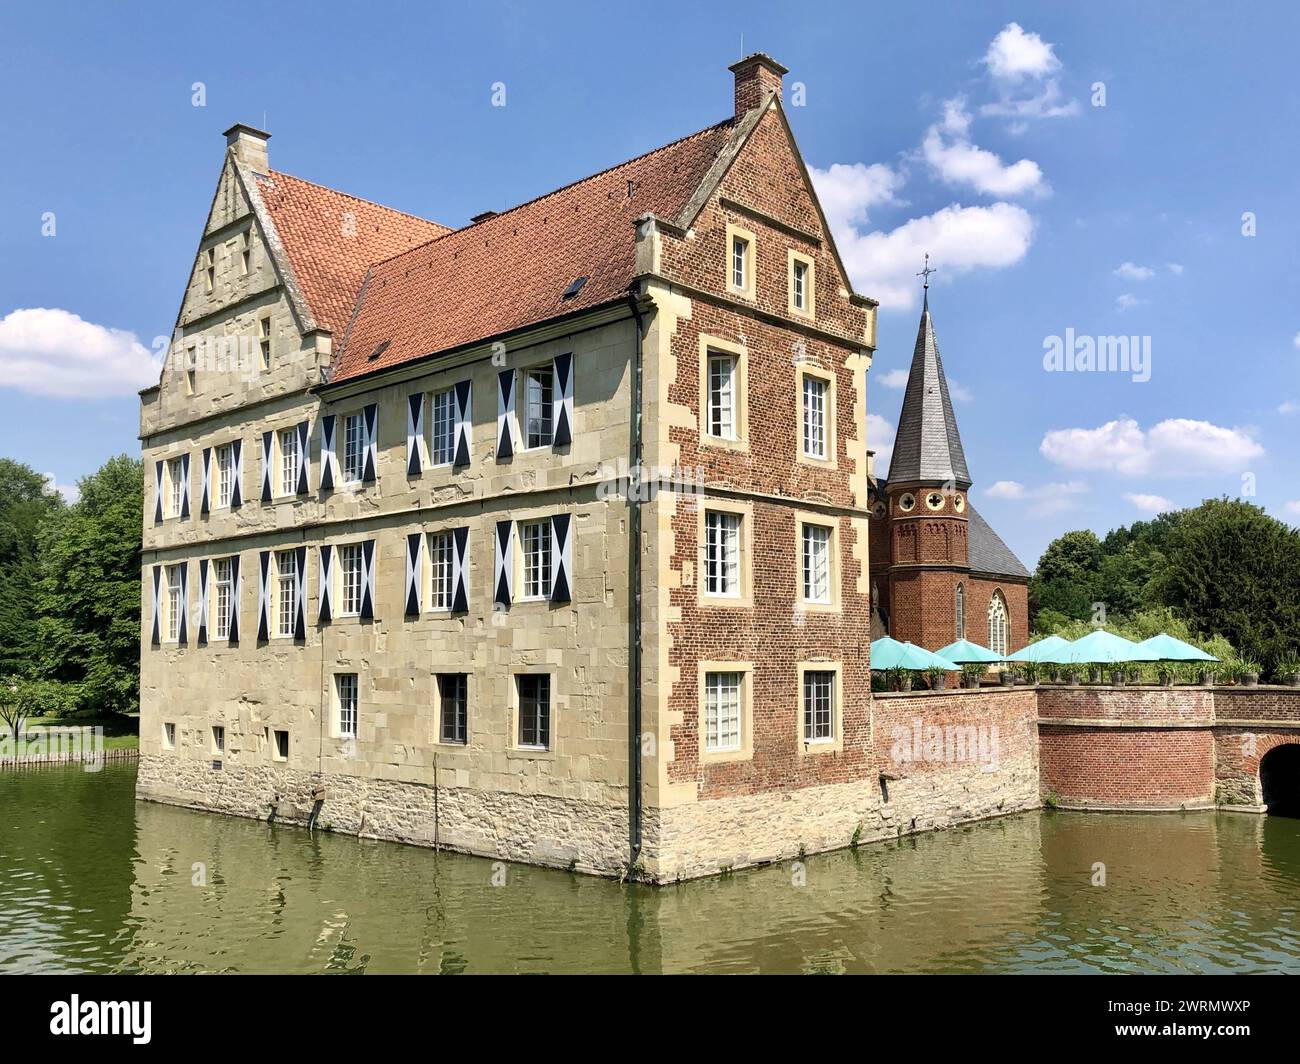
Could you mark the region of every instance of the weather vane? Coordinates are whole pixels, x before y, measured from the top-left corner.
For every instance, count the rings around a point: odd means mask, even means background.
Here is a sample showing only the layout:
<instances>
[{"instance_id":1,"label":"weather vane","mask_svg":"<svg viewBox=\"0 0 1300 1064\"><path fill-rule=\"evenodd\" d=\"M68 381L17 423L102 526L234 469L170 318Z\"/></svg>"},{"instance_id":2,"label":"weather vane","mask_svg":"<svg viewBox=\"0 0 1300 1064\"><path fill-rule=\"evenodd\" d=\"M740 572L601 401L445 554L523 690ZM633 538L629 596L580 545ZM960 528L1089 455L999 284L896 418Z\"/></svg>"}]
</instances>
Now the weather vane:
<instances>
[{"instance_id":1,"label":"weather vane","mask_svg":"<svg viewBox=\"0 0 1300 1064\"><path fill-rule=\"evenodd\" d=\"M923 270L919 272L915 275L924 277L923 287L928 290L928 279L929 275L937 271L938 269L929 267L929 254L925 252L925 264Z\"/></svg>"}]
</instances>

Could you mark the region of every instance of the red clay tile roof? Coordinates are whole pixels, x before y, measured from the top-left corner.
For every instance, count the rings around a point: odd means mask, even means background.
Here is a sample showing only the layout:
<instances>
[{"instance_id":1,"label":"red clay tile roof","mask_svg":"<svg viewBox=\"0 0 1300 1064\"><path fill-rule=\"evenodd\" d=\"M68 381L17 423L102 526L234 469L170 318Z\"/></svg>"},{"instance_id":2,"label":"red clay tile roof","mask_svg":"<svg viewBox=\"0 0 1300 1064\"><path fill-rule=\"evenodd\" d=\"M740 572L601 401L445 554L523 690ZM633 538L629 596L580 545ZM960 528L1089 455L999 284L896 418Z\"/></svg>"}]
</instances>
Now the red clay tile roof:
<instances>
[{"instance_id":1,"label":"red clay tile roof","mask_svg":"<svg viewBox=\"0 0 1300 1064\"><path fill-rule=\"evenodd\" d=\"M635 266L634 219L649 212L675 220L729 138L735 120L731 119L465 228L456 230L376 265L358 300L356 312L330 378L337 382L622 298L633 278ZM576 296L563 301L565 288L582 275L589 279ZM377 359L369 358L385 341L388 345Z\"/></svg>"},{"instance_id":2,"label":"red clay tile roof","mask_svg":"<svg viewBox=\"0 0 1300 1064\"><path fill-rule=\"evenodd\" d=\"M366 271L373 263L452 231L448 227L363 200L274 170L268 175L256 175L258 190L279 235L303 295L318 326L332 330L338 343L342 339ZM344 235L349 213L354 235Z\"/></svg>"}]
</instances>

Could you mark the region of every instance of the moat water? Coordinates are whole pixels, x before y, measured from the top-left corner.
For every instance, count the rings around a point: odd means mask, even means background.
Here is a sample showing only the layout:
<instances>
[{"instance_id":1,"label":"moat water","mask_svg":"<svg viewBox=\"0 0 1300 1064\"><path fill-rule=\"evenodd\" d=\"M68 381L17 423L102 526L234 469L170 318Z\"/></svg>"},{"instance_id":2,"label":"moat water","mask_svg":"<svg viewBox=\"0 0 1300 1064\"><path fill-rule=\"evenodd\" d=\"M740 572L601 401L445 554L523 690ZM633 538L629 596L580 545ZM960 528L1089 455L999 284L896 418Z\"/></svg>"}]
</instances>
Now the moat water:
<instances>
[{"instance_id":1,"label":"moat water","mask_svg":"<svg viewBox=\"0 0 1300 1064\"><path fill-rule=\"evenodd\" d=\"M806 859L802 874L790 863L659 889L143 803L133 801L134 764L89 773L70 767L0 774L0 972L496 973L509 972L1284 972L1300 973L1300 820L1207 812L1153 815L1032 813Z\"/></svg>"}]
</instances>

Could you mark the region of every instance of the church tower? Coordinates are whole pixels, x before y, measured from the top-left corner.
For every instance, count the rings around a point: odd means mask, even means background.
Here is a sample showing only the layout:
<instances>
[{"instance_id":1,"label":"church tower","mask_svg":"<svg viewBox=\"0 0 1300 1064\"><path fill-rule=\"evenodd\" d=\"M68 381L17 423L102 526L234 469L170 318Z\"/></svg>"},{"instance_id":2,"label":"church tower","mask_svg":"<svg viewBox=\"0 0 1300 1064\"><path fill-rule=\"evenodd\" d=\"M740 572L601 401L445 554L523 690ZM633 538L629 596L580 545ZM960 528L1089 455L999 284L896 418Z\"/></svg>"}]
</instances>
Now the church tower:
<instances>
[{"instance_id":1,"label":"church tower","mask_svg":"<svg viewBox=\"0 0 1300 1064\"><path fill-rule=\"evenodd\" d=\"M965 598L970 576L968 490L972 485L928 305L928 275L924 302L885 490L892 560L889 577L890 634L896 638L915 642L933 650L965 635Z\"/></svg>"}]
</instances>

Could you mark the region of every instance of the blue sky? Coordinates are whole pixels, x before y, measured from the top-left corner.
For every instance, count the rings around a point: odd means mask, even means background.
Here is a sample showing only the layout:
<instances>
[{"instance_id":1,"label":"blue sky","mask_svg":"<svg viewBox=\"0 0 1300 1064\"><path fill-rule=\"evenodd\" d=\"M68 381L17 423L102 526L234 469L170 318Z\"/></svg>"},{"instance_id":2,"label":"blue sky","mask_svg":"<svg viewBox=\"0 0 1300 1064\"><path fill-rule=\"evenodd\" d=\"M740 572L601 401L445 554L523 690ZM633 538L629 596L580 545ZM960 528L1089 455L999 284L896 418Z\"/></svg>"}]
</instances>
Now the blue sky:
<instances>
[{"instance_id":1,"label":"blue sky","mask_svg":"<svg viewBox=\"0 0 1300 1064\"><path fill-rule=\"evenodd\" d=\"M1104 531L1167 506L1244 493L1286 521L1300 522L1300 478L1294 470L1300 426L1300 212L1295 199L1300 108L1292 54L1300 23L1294 5L1096 3L1072 6L983 3L658 4L625 10L578 2L392 6L224 4L220 15L189 5L9 5L0 15L0 90L11 152L0 175L0 388L10 412L0 425L0 454L26 461L68 486L114 453L138 451L136 390L154 338L170 331L223 154L222 130L237 120L269 127L273 167L455 226L482 210L503 208L723 118L731 111L730 63L744 50L767 50L791 69L786 84L792 124L820 186L858 289L883 301L870 397L872 444L886 452L915 335L920 254L928 249L937 268L930 299L980 508L1030 567L1053 536L1077 526ZM1045 371L1045 343L1072 335L1148 337L1151 373ZM491 107L492 83L506 84L506 107ZM194 83L204 83L205 106L193 106Z\"/></svg>"}]
</instances>

